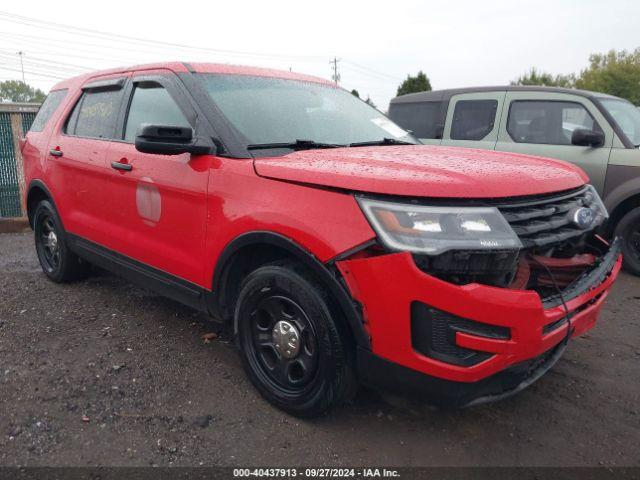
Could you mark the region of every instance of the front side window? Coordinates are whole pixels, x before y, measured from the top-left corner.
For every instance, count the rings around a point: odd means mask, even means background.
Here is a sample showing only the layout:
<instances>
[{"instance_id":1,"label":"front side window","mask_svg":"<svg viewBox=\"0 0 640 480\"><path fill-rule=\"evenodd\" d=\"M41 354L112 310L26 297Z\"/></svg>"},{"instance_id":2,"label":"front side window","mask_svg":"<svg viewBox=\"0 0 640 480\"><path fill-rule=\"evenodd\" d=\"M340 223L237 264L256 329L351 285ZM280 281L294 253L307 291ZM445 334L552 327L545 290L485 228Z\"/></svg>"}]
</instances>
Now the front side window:
<instances>
[{"instance_id":1,"label":"front side window","mask_svg":"<svg viewBox=\"0 0 640 480\"><path fill-rule=\"evenodd\" d=\"M41 132L48 121L59 106L69 90L63 89L50 92L38 111L38 112L29 130L33 132Z\"/></svg>"},{"instance_id":2,"label":"front side window","mask_svg":"<svg viewBox=\"0 0 640 480\"><path fill-rule=\"evenodd\" d=\"M519 101L512 102L509 112L507 128L509 134L515 142L520 143L565 145L571 145L572 134L577 129L582 129L598 131L602 131L598 124L583 105L575 102L557 101Z\"/></svg>"},{"instance_id":3,"label":"front side window","mask_svg":"<svg viewBox=\"0 0 640 480\"><path fill-rule=\"evenodd\" d=\"M125 131L124 140L131 143L135 141L136 135L141 124L145 123L149 124L171 126L190 127L190 124L178 105L174 100L166 89L156 82L142 82L135 85L125 125Z\"/></svg>"},{"instance_id":4,"label":"front side window","mask_svg":"<svg viewBox=\"0 0 640 480\"><path fill-rule=\"evenodd\" d=\"M456 140L482 140L492 131L494 127L498 104L498 100L462 100L457 102L455 106L451 128L450 138Z\"/></svg>"},{"instance_id":5,"label":"front side window","mask_svg":"<svg viewBox=\"0 0 640 480\"><path fill-rule=\"evenodd\" d=\"M76 136L82 137L104 139L113 139L117 115L120 105L122 94L121 90L110 90L94 91L90 90L84 92L74 109L66 124L65 133Z\"/></svg>"},{"instance_id":6,"label":"front side window","mask_svg":"<svg viewBox=\"0 0 640 480\"><path fill-rule=\"evenodd\" d=\"M439 125L440 113L442 101L433 101L431 102L410 102L394 103L390 105L389 114L390 118L400 126L405 129L412 132L417 137L431 139L441 138L442 130L443 125Z\"/></svg>"},{"instance_id":7,"label":"front side window","mask_svg":"<svg viewBox=\"0 0 640 480\"><path fill-rule=\"evenodd\" d=\"M379 141L385 138L417 143L416 139L381 113L346 91L331 85L295 80L243 75L199 74L203 87L231 125L242 135L247 145L279 143L290 143L299 140L345 145L361 142Z\"/></svg>"},{"instance_id":8,"label":"front side window","mask_svg":"<svg viewBox=\"0 0 640 480\"><path fill-rule=\"evenodd\" d=\"M599 101L610 114L621 129L635 147L640 147L640 107L636 107L629 102L621 99L609 98L600 98Z\"/></svg>"}]
</instances>

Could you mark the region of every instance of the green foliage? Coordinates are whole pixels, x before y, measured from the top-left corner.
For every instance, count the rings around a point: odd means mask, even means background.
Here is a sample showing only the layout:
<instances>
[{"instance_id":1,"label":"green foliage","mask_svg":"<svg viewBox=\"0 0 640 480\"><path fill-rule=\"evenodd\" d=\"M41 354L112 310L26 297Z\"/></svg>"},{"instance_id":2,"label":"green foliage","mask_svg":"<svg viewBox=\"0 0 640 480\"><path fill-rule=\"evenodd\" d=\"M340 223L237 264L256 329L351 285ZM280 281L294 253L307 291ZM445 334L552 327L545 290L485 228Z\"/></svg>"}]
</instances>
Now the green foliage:
<instances>
[{"instance_id":1,"label":"green foliage","mask_svg":"<svg viewBox=\"0 0 640 480\"><path fill-rule=\"evenodd\" d=\"M351 92L351 94L358 98L360 98L359 92L355 89L354 88Z\"/></svg>"},{"instance_id":2,"label":"green foliage","mask_svg":"<svg viewBox=\"0 0 640 480\"><path fill-rule=\"evenodd\" d=\"M369 96L368 95L364 103L366 103L371 106L375 108L377 108L376 106Z\"/></svg>"},{"instance_id":3,"label":"green foliage","mask_svg":"<svg viewBox=\"0 0 640 480\"><path fill-rule=\"evenodd\" d=\"M575 75L571 74L567 75L563 75L559 74L555 76L547 72L539 71L534 67L529 70L529 72L521 76L516 80L511 82L512 85L533 85L557 87L572 88L575 83Z\"/></svg>"},{"instance_id":4,"label":"green foliage","mask_svg":"<svg viewBox=\"0 0 640 480\"><path fill-rule=\"evenodd\" d=\"M627 99L636 105L640 105L640 47L631 52L624 50L617 52L612 50L605 54L592 54L589 59L590 63L589 67L582 71L576 82L576 87L583 89L606 93Z\"/></svg>"},{"instance_id":5,"label":"green foliage","mask_svg":"<svg viewBox=\"0 0 640 480\"><path fill-rule=\"evenodd\" d=\"M407 77L397 89L397 96L413 93L428 91L431 91L432 89L429 79L424 72L421 71L420 70L416 76L412 76L408 75Z\"/></svg>"},{"instance_id":6,"label":"green foliage","mask_svg":"<svg viewBox=\"0 0 640 480\"><path fill-rule=\"evenodd\" d=\"M0 102L33 102L42 103L46 96L42 90L34 88L21 81L11 80L0 82Z\"/></svg>"},{"instance_id":7,"label":"green foliage","mask_svg":"<svg viewBox=\"0 0 640 480\"><path fill-rule=\"evenodd\" d=\"M589 58L589 66L581 71L579 75L572 74L564 75L555 75L532 68L528 73L511 82L512 85L537 85L576 88L609 94L624 98L640 106L640 47L631 52L625 50L619 51L612 50L604 54L600 53L592 54Z\"/></svg>"}]
</instances>

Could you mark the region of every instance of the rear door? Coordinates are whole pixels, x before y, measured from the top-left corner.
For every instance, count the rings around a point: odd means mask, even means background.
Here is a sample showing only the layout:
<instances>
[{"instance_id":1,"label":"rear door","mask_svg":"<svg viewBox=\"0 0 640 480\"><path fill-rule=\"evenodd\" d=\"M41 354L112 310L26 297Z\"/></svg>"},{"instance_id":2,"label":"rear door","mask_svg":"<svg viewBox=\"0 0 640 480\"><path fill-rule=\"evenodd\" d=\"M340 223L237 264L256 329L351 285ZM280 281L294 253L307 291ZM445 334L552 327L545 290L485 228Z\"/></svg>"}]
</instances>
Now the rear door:
<instances>
[{"instance_id":1,"label":"rear door","mask_svg":"<svg viewBox=\"0 0 640 480\"><path fill-rule=\"evenodd\" d=\"M189 127L199 131L198 116L186 92L174 73L165 69L133 73L125 95L125 108L118 134L119 142L113 144L107 156L106 163L110 172L110 200L107 206L117 220L111 227L115 233L112 249L136 261L193 283L203 284L204 248L207 220L206 195L211 155L166 155L148 154L137 151L134 144L136 133L142 123Z\"/></svg>"},{"instance_id":2,"label":"rear door","mask_svg":"<svg viewBox=\"0 0 640 480\"><path fill-rule=\"evenodd\" d=\"M105 204L109 200L107 184L110 173L105 164L106 154L115 133L115 127L121 105L126 75L119 75L92 80L78 91L50 139L47 154L48 181L55 189L54 196L66 230L77 235L98 243L104 243L110 235L109 220L105 213Z\"/></svg>"},{"instance_id":3,"label":"rear door","mask_svg":"<svg viewBox=\"0 0 640 480\"><path fill-rule=\"evenodd\" d=\"M522 153L565 160L576 164L586 172L591 182L599 191L603 190L609 156L612 148L614 133L612 128L589 99L578 95L564 93L525 91L511 91L507 93L503 113L504 121L502 122L496 150ZM600 147L578 146L571 144L572 132L577 128L601 131L605 136L605 144Z\"/></svg>"},{"instance_id":4,"label":"rear door","mask_svg":"<svg viewBox=\"0 0 640 480\"><path fill-rule=\"evenodd\" d=\"M506 92L502 91L468 93L451 96L445 122L442 145L489 149L494 149L497 141L501 117L502 107Z\"/></svg>"}]
</instances>

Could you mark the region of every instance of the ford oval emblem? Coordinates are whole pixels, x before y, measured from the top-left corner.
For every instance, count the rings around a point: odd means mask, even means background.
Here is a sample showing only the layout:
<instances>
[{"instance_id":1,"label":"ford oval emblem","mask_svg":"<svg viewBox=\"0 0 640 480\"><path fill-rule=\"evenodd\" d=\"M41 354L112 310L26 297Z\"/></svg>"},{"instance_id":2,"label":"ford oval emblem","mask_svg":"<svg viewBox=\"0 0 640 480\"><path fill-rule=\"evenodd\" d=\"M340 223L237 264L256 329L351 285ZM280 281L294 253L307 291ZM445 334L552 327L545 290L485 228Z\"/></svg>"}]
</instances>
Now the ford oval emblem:
<instances>
[{"instance_id":1,"label":"ford oval emblem","mask_svg":"<svg viewBox=\"0 0 640 480\"><path fill-rule=\"evenodd\" d=\"M579 228L583 229L587 229L594 223L596 215L592 209L584 207L581 207L574 210L571 215L571 219L574 224Z\"/></svg>"}]
</instances>

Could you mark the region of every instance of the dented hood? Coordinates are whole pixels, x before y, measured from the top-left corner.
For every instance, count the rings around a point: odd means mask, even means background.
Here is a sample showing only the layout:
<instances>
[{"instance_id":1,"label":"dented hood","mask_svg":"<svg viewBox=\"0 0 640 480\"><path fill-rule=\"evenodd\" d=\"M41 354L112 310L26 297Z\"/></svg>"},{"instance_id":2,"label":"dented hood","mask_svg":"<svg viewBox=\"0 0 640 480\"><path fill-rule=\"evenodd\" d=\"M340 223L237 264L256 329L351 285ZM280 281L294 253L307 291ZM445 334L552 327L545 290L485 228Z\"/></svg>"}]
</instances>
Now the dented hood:
<instances>
[{"instance_id":1,"label":"dented hood","mask_svg":"<svg viewBox=\"0 0 640 480\"><path fill-rule=\"evenodd\" d=\"M580 186L589 180L583 171L567 162L519 154L463 148L422 145L358 147L299 151L282 156L255 158L254 163L257 174L263 177L300 183L382 194L429 197L472 198L493 198L531 195L561 191Z\"/></svg>"}]
</instances>

